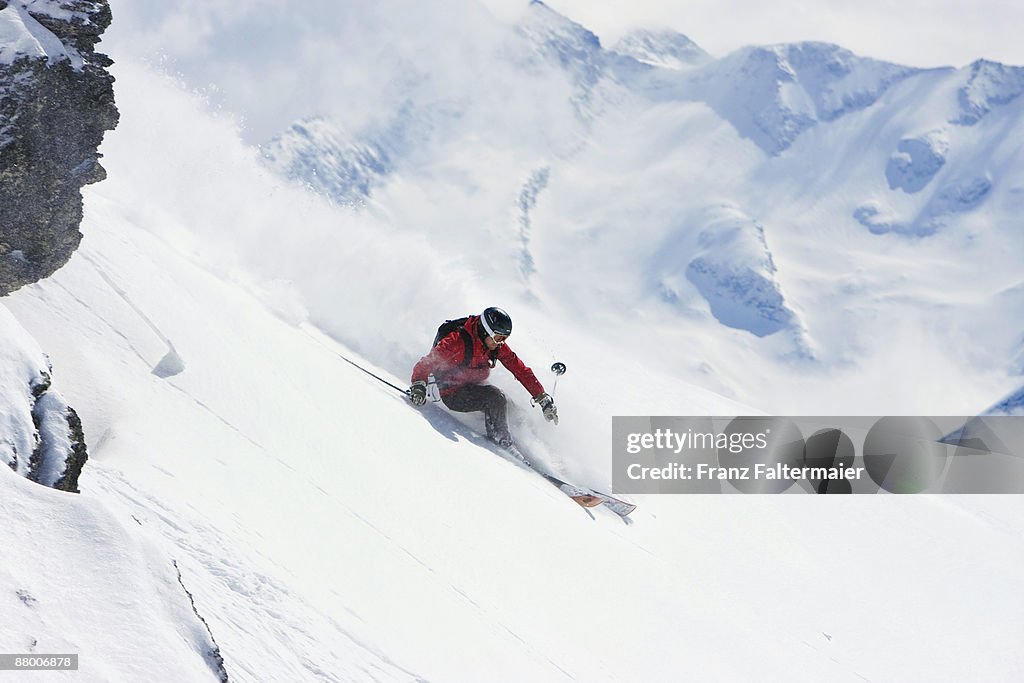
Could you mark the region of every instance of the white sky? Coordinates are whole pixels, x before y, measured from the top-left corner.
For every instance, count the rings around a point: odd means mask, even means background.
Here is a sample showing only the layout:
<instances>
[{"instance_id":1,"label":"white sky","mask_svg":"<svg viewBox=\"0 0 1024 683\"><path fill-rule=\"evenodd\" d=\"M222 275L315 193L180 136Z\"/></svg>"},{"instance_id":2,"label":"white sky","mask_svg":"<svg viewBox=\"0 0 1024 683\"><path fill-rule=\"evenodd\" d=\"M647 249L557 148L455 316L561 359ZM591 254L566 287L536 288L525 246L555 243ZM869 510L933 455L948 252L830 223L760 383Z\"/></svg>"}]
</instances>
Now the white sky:
<instances>
[{"instance_id":1,"label":"white sky","mask_svg":"<svg viewBox=\"0 0 1024 683\"><path fill-rule=\"evenodd\" d=\"M666 26L681 31L714 56L722 56L744 45L814 40L835 43L862 55L914 66L963 66L981 57L1014 65L1024 65L1024 39L1020 38L1024 20L1024 3L1020 0L848 0L776 0L768 3L750 0L547 0L546 4L596 32L606 45L613 43L621 34L633 26ZM527 4L527 0L482 0L496 15L513 17Z\"/></svg>"}]
</instances>

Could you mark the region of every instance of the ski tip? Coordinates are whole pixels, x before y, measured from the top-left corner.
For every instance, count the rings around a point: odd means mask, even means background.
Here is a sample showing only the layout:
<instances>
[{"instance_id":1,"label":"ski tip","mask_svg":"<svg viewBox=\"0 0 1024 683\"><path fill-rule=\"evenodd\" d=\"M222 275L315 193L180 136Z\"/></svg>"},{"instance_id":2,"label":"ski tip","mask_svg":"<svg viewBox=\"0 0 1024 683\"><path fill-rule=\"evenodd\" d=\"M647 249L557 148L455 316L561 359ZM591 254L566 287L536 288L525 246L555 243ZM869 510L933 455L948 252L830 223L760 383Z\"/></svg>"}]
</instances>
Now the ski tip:
<instances>
[{"instance_id":1,"label":"ski tip","mask_svg":"<svg viewBox=\"0 0 1024 683\"><path fill-rule=\"evenodd\" d=\"M617 514L624 519L636 509L636 505L619 501L609 501L602 501L609 509Z\"/></svg>"}]
</instances>

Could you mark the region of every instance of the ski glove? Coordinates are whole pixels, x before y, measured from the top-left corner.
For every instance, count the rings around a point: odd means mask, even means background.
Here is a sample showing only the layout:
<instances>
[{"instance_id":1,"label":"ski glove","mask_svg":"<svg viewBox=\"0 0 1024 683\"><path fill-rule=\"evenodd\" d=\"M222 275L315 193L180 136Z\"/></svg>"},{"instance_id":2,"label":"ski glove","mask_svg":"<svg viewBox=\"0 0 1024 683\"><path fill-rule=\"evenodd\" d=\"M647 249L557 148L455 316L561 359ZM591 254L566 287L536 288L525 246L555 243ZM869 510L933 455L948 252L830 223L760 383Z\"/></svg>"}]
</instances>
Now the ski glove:
<instances>
[{"instance_id":1,"label":"ski glove","mask_svg":"<svg viewBox=\"0 0 1024 683\"><path fill-rule=\"evenodd\" d=\"M546 420L552 422L556 425L558 424L558 414L553 399L549 394L543 392L532 398L533 402L540 407Z\"/></svg>"},{"instance_id":2,"label":"ski glove","mask_svg":"<svg viewBox=\"0 0 1024 683\"><path fill-rule=\"evenodd\" d=\"M416 381L411 386L409 390L409 395L413 404L417 406L422 406L426 404L427 400L427 387L425 382L421 381Z\"/></svg>"}]
</instances>

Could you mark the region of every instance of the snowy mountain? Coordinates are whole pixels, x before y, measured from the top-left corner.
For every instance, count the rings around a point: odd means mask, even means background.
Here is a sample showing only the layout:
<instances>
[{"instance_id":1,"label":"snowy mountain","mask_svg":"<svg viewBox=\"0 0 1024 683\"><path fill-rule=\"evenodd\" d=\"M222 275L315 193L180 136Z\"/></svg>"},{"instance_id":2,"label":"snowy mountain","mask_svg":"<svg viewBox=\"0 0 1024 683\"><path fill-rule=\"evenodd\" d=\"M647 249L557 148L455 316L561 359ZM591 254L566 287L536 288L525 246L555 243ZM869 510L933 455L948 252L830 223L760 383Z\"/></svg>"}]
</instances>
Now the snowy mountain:
<instances>
[{"instance_id":1,"label":"snowy mountain","mask_svg":"<svg viewBox=\"0 0 1024 683\"><path fill-rule=\"evenodd\" d=\"M890 353L916 353L904 327L921 330L944 373L962 387L980 380L984 389L944 393L945 412L975 412L1016 385L1011 352L1024 330L981 322L1016 318L993 295L1015 283L1013 226L1019 209L1018 150L1003 143L1021 124L1016 69L981 61L963 69L914 69L858 56L838 46L814 43L745 48L715 60L678 34L639 32L609 51L588 29L535 1L513 29L513 38L483 60L496 74L485 86L567 104L550 110L546 126L460 127L456 122L496 117L490 97L470 101L418 140L418 154L389 171L365 196L392 224L430 235L430 244L444 253L462 253L473 242L496 266L485 277L540 303L550 315L575 317L647 358L661 352L631 321L597 312L625 309L675 335L689 352L672 363L692 380L750 403L799 412L804 398L790 363L810 360L817 371L842 374L850 365L887 374ZM990 263L983 276L968 280L964 297L937 297L951 273L970 268L959 257L962 244L969 244L969 261ZM741 246L709 233L708 223L723 206L750 222ZM975 344L988 365L967 367L958 339L980 323L998 330ZM923 366L906 366L908 388L936 374ZM307 145L304 158L330 162L333 146ZM770 390L752 397L748 368L753 368ZM538 86L542 79L563 78L558 96ZM355 136L346 144L374 146L378 138ZM683 69L665 55L692 55ZM715 362L724 343L731 361ZM838 411L864 410L837 400ZM319 172L298 177L315 186ZM368 187L356 169L352 184ZM717 239L719 257L706 252ZM344 177L348 161L334 166Z\"/></svg>"},{"instance_id":2,"label":"snowy mountain","mask_svg":"<svg viewBox=\"0 0 1024 683\"><path fill-rule=\"evenodd\" d=\"M121 119L102 144L106 180L84 189L83 241L63 268L4 297L0 316L0 451L0 546L0 652L79 653L78 681L641 680L933 681L1014 680L1021 673L1023 518L1015 498L991 496L636 496L632 525L601 509L594 520L547 482L488 446L480 415L412 408L399 392L441 321L499 304L516 320L511 344L556 399L561 421L547 424L519 385L499 368L491 377L509 395L511 429L537 465L580 485L608 489L611 416L777 413L970 414L999 401L1006 412L1018 408L1024 313L1019 232L1022 104L1017 69L983 61L963 69L908 69L818 43L752 47L715 59L679 33L638 31L608 50L591 30L535 1L509 26L467 0L431 6L399 0L376 3L190 3L187 14L165 3L123 0L104 39ZM65 478L81 443L68 405L75 406L89 456L73 494L41 485ZM239 120L279 112L277 131L257 141ZM56 16L101 2L48 2ZM569 366L555 384L553 361Z\"/></svg>"},{"instance_id":3,"label":"snowy mountain","mask_svg":"<svg viewBox=\"0 0 1024 683\"><path fill-rule=\"evenodd\" d=\"M913 74L916 70L859 57L834 45L814 43L743 49L708 67L686 84L693 98L707 103L720 116L731 123L742 137L751 139L768 154L777 155L790 146L798 136L812 126L833 120L872 105L893 84Z\"/></svg>"}]
</instances>

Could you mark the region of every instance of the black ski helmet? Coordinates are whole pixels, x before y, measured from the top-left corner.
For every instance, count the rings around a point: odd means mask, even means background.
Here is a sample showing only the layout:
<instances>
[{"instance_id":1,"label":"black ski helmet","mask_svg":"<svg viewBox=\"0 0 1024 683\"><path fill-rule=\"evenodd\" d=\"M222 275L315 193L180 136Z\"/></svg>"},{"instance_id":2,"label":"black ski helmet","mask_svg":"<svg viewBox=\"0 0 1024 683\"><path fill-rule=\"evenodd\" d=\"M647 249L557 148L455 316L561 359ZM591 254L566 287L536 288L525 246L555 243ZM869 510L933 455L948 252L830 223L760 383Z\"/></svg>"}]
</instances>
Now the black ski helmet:
<instances>
[{"instance_id":1,"label":"black ski helmet","mask_svg":"<svg viewBox=\"0 0 1024 683\"><path fill-rule=\"evenodd\" d=\"M483 312L480 317L481 324L487 336L503 335L507 336L511 334L512 330L512 322L510 316L502 309L495 307L488 307Z\"/></svg>"}]
</instances>

